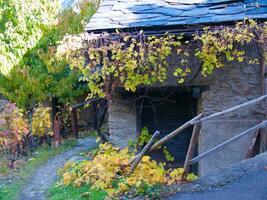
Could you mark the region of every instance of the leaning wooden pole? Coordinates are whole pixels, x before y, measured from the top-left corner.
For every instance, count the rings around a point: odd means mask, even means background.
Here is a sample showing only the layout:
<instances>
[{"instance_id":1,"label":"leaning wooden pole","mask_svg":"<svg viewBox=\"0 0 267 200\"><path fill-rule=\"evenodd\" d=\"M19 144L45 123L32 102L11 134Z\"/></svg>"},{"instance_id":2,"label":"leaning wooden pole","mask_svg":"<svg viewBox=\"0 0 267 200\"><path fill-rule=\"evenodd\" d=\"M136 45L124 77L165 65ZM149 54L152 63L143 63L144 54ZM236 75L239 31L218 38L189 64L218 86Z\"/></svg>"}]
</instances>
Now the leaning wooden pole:
<instances>
[{"instance_id":1,"label":"leaning wooden pole","mask_svg":"<svg viewBox=\"0 0 267 200\"><path fill-rule=\"evenodd\" d=\"M154 150L158 147L164 144L168 141L174 137L182 131L192 125L196 123L193 123L198 120L202 117L202 114L200 114L198 115L181 126L169 134L164 137L153 145L150 150L150 152Z\"/></svg>"},{"instance_id":2,"label":"leaning wooden pole","mask_svg":"<svg viewBox=\"0 0 267 200\"><path fill-rule=\"evenodd\" d=\"M132 173L135 169L139 163L142 159L144 155L148 152L149 152L150 149L153 144L153 143L157 137L160 133L159 131L156 131L151 138L147 144L134 160L133 165L132 163L130 173Z\"/></svg>"},{"instance_id":3,"label":"leaning wooden pole","mask_svg":"<svg viewBox=\"0 0 267 200\"><path fill-rule=\"evenodd\" d=\"M194 154L198 141L198 137L200 132L201 126L201 124L196 124L193 129L192 135L190 141L190 142L187 153L183 168L184 168L185 173L187 174L189 171L190 164L190 160L193 158Z\"/></svg>"},{"instance_id":4,"label":"leaning wooden pole","mask_svg":"<svg viewBox=\"0 0 267 200\"><path fill-rule=\"evenodd\" d=\"M217 151L223 147L230 144L243 137L249 134L254 133L256 132L252 132L263 127L267 125L267 119L259 124L253 127L252 127L245 131L239 134L224 142L216 146L205 152L194 158L190 160L190 164L193 164L199 162L200 160Z\"/></svg>"}]
</instances>

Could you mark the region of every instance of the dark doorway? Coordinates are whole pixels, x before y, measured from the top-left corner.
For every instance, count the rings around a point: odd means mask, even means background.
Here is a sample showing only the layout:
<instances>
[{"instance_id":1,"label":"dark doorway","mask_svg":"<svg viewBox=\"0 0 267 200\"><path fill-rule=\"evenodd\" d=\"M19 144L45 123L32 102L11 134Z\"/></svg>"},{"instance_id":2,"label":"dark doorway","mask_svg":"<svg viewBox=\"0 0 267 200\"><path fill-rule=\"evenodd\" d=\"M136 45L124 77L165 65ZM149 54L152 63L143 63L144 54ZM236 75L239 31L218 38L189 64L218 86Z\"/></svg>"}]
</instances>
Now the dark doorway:
<instances>
[{"instance_id":1,"label":"dark doorway","mask_svg":"<svg viewBox=\"0 0 267 200\"><path fill-rule=\"evenodd\" d=\"M140 98L137 102L137 119L139 131L144 127L148 127L147 128L152 135L157 129L161 132L160 139L180 126L187 121L194 117L197 113L197 97L193 97L192 89L186 89L182 90L178 88L161 88L155 89L156 88L152 89L139 91L139 96ZM179 167L183 165L189 144L192 132L192 127L185 130L167 143L166 145L167 149L174 158L174 162L168 162L168 167ZM150 155L157 160L163 162L167 162L162 150L157 150Z\"/></svg>"}]
</instances>

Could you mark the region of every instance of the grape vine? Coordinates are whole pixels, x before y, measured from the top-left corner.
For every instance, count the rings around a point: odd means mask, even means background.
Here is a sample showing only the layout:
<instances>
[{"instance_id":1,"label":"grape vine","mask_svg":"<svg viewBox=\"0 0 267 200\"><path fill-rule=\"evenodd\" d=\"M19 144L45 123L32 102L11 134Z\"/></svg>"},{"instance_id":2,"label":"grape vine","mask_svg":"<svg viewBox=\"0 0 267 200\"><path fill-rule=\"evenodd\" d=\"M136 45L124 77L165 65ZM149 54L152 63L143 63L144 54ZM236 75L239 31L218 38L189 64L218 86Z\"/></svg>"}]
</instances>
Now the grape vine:
<instances>
[{"instance_id":1,"label":"grape vine","mask_svg":"<svg viewBox=\"0 0 267 200\"><path fill-rule=\"evenodd\" d=\"M189 41L183 34L175 35L167 33L161 36L148 36L142 31L134 35L118 32L115 34L102 34L98 35L90 34L85 34L65 37L57 50L57 55L59 59L63 59L70 63L72 69L78 70L82 76L80 80L87 82L90 91L89 98L94 97L109 97L115 87L122 87L129 91L135 91L138 86L149 86L158 83L164 83L167 79L169 74L172 73L180 84L184 83L187 77L191 74L190 59L195 56L201 63L201 71L204 76L211 74L216 68L220 68L224 66L225 62L246 62L249 64L259 63L257 59L246 56L245 46L255 43L259 46L264 43L264 30L266 30L266 23L260 24L250 19L246 19L232 27L227 26L213 27L204 27L202 32L196 32ZM167 60L169 56L176 56L180 58L176 68L172 71ZM194 48L194 52L192 56L192 48Z\"/></svg>"}]
</instances>

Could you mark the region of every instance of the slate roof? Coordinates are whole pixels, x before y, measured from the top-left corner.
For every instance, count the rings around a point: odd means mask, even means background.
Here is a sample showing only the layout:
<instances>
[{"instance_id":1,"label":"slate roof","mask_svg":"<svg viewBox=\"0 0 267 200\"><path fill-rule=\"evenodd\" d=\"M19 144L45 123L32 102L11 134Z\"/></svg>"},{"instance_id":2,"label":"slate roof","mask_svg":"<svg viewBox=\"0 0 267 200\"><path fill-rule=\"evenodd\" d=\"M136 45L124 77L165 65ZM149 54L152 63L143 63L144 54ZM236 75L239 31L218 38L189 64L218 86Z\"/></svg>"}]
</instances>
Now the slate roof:
<instances>
[{"instance_id":1,"label":"slate roof","mask_svg":"<svg viewBox=\"0 0 267 200\"><path fill-rule=\"evenodd\" d=\"M95 15L91 18L90 22L86 25L85 30L94 32L107 31L113 31L116 29L140 28L163 27L183 25L206 24L215 23L230 22L244 19L246 17L256 19L267 19L267 0L191 0L101 0L99 8Z\"/></svg>"},{"instance_id":2,"label":"slate roof","mask_svg":"<svg viewBox=\"0 0 267 200\"><path fill-rule=\"evenodd\" d=\"M65 9L73 7L77 2L77 0L60 0L60 2L62 9Z\"/></svg>"}]
</instances>

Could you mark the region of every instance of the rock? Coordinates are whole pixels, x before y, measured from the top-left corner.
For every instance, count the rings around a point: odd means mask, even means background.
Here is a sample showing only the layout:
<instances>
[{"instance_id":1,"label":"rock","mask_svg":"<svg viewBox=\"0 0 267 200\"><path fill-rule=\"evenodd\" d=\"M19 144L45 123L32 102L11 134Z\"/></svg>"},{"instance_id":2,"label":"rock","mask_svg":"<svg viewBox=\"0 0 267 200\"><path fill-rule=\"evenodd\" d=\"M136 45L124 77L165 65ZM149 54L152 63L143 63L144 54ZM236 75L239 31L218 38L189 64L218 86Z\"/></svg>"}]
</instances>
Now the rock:
<instances>
[{"instance_id":1,"label":"rock","mask_svg":"<svg viewBox=\"0 0 267 200\"><path fill-rule=\"evenodd\" d=\"M13 167L15 169L19 169L24 165L25 165L26 162L23 160L16 160L15 162L14 160Z\"/></svg>"},{"instance_id":2,"label":"rock","mask_svg":"<svg viewBox=\"0 0 267 200\"><path fill-rule=\"evenodd\" d=\"M69 162L76 162L74 163L79 162L86 159L84 158L86 157L79 156L75 156L71 157L68 161Z\"/></svg>"}]
</instances>

